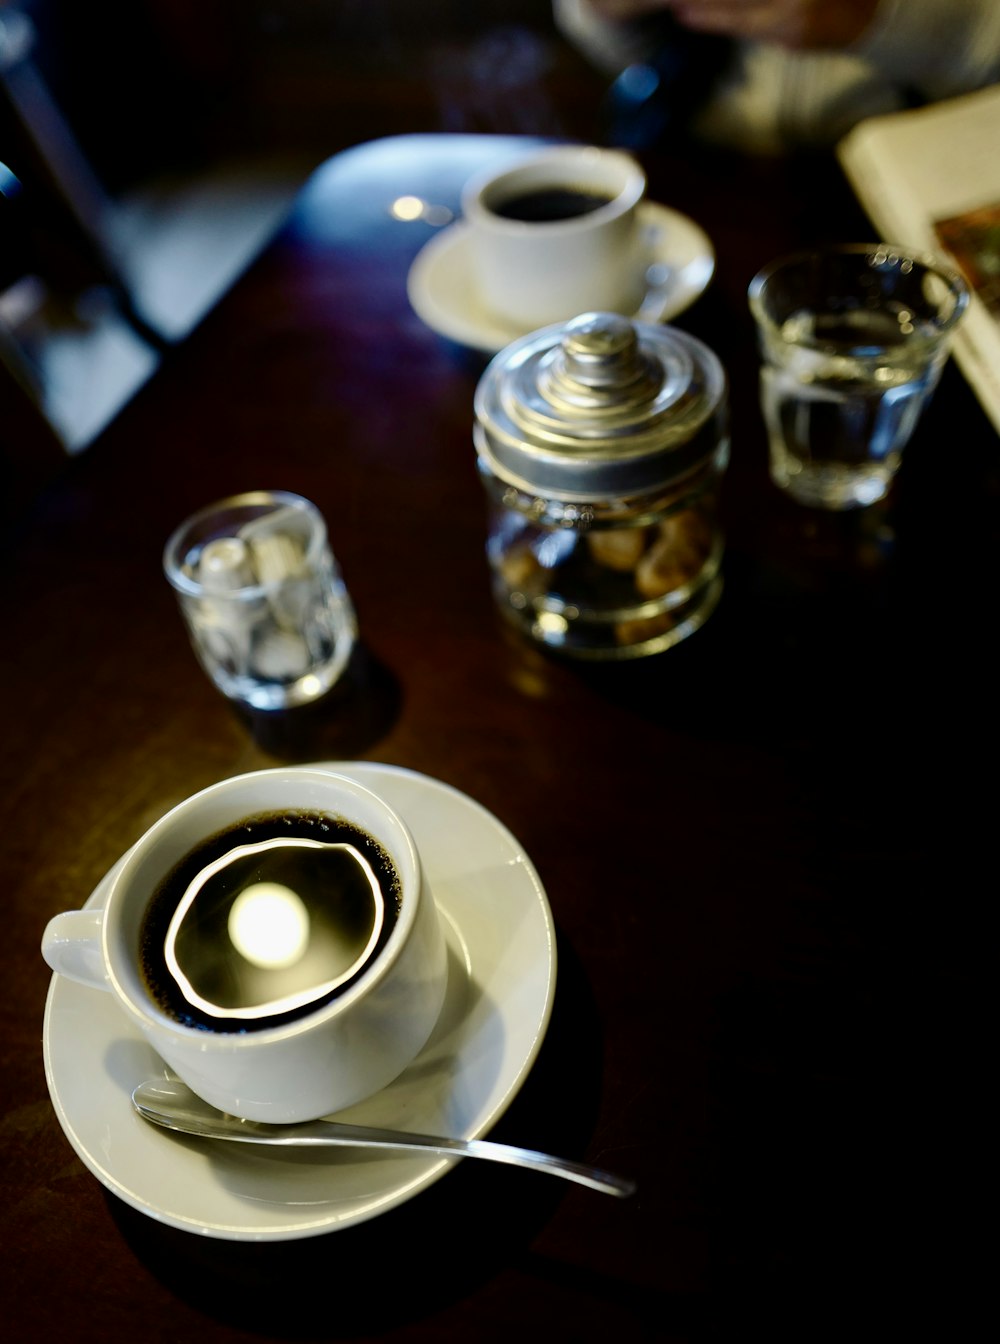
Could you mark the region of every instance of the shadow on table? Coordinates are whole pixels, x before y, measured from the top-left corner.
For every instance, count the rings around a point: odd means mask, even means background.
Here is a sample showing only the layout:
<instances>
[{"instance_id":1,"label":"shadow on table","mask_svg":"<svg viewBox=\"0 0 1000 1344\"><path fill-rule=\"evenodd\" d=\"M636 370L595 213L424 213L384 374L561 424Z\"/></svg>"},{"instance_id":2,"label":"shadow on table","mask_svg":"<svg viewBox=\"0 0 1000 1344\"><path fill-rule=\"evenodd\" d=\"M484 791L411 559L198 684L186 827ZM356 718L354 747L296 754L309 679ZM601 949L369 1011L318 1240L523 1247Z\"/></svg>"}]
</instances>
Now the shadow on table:
<instances>
[{"instance_id":1,"label":"shadow on table","mask_svg":"<svg viewBox=\"0 0 1000 1344\"><path fill-rule=\"evenodd\" d=\"M922 626L915 618L922 591L898 537L891 511L877 506L850 514L826 514L791 506L776 510L759 536L734 528L723 563L724 587L719 606L701 629L674 647L649 658L581 666L576 673L597 696L644 718L708 740L737 741L770 748L831 739L870 720L873 714L897 709L879 688L889 687L918 644Z\"/></svg>"},{"instance_id":2,"label":"shadow on table","mask_svg":"<svg viewBox=\"0 0 1000 1344\"><path fill-rule=\"evenodd\" d=\"M344 673L328 694L314 704L285 711L255 711L233 705L233 712L261 750L281 761L296 762L345 759L362 755L387 734L398 716L401 702L401 688L394 674L364 644L358 644Z\"/></svg>"},{"instance_id":3,"label":"shadow on table","mask_svg":"<svg viewBox=\"0 0 1000 1344\"><path fill-rule=\"evenodd\" d=\"M467 1160L408 1203L364 1224L312 1238L262 1244L213 1240L161 1225L108 1195L112 1215L136 1255L155 1277L189 1305L232 1326L287 1339L369 1336L434 1313L465 1297L512 1265L540 1279L561 1281L563 1270L529 1247L572 1189L562 1181L513 1168ZM590 988L572 949L558 939L559 983L551 1023L540 1055L521 1092L489 1137L571 1156L584 1156L596 1123L601 1091L602 1037ZM628 1296L631 1310L652 1322L663 1317L657 1302L635 1302L635 1288L590 1271L579 1274L581 1292L615 1301ZM331 1279L351 1290L331 1293ZM581 1198L606 1199L597 1193L580 1193ZM391 1292L385 1272L391 1266Z\"/></svg>"}]
</instances>

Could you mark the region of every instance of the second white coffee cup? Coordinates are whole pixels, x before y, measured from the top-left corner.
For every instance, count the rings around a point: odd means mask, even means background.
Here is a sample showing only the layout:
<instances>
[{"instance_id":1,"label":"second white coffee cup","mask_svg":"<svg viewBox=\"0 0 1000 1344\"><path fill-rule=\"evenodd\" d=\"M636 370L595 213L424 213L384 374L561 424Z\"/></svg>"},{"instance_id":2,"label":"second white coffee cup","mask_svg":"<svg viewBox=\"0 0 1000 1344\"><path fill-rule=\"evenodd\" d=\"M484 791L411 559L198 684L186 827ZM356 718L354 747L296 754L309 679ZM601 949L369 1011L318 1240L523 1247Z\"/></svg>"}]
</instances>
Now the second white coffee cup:
<instances>
[{"instance_id":1,"label":"second white coffee cup","mask_svg":"<svg viewBox=\"0 0 1000 1344\"><path fill-rule=\"evenodd\" d=\"M274 1123L308 1121L348 1106L382 1089L414 1059L430 1035L444 1001L448 960L435 902L427 886L413 839L403 820L377 795L346 777L310 768L288 767L245 774L213 785L174 807L143 835L114 872L104 908L64 912L50 920L42 940L43 957L56 972L112 994L124 1014L183 1081L212 1106L243 1118ZM335 823L330 839L344 836L344 822L371 859L364 878L336 878L351 893L353 915L332 933L334 940L357 939L336 967L343 982L300 1009L281 1001L274 1015L232 1021L178 1012L149 980L149 908L173 887L195 900L213 877L210 863L190 882L185 870L208 840L223 835L222 852L234 855L260 831L260 816L303 815ZM194 940L225 941L232 932L234 902L224 922L195 922ZM380 884L385 890L385 934L364 932L366 883L382 919ZM278 930L267 928L261 965L274 958ZM313 939L303 955L325 957L328 951ZM184 924L163 942L179 948ZM233 862L255 864L258 857L241 854ZM338 847L337 862L356 862Z\"/></svg>"},{"instance_id":2,"label":"second white coffee cup","mask_svg":"<svg viewBox=\"0 0 1000 1344\"><path fill-rule=\"evenodd\" d=\"M645 281L638 213L647 186L641 166L626 153L589 146L565 145L543 149L500 169L488 170L469 180L462 194L462 210L468 227L473 273L480 301L491 314L519 332L562 321L592 309L634 314L643 300Z\"/></svg>"}]
</instances>

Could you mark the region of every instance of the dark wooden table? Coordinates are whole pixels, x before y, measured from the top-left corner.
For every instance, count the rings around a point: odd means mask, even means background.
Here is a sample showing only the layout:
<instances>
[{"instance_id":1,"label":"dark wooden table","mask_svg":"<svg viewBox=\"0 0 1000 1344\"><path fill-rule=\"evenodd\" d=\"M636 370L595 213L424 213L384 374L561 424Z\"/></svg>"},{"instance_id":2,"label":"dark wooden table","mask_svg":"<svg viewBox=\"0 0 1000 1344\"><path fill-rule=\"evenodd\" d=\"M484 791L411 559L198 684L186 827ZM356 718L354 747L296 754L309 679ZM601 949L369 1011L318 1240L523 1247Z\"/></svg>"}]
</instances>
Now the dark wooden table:
<instances>
[{"instance_id":1,"label":"dark wooden table","mask_svg":"<svg viewBox=\"0 0 1000 1344\"><path fill-rule=\"evenodd\" d=\"M379 1339L432 1341L773 1339L962 1337L987 1263L976 1212L985 1195L986 986L996 761L997 438L956 370L949 367L886 505L829 518L791 504L769 484L745 285L763 261L797 243L868 234L834 165L648 158L652 196L695 217L714 239L719 265L710 291L677 320L716 349L731 376L733 452L722 505L728 541L724 600L702 632L657 659L606 668L560 662L514 639L492 610L484 555L485 509L471 447L472 392L485 361L428 331L406 303L406 271L433 227L391 219L386 205L405 191L454 206L465 174L510 143L479 138L405 137L346 152L318 172L281 237L103 437L19 514L5 536L2 683L4 990L2 995L2 1312L16 1339L123 1340ZM106 1192L72 1152L53 1113L42 1069L42 1018L49 977L37 947L49 916L81 904L124 849L168 806L220 777L286 760L390 762L443 780L488 807L524 845L545 883L558 931L559 989L541 1058L493 1135L593 1160L637 1178L640 1193L623 1203L533 1175L466 1163L412 1202L365 1225L315 1238L259 1245L208 1239L156 1223ZM231 492L268 487L298 490L320 506L358 611L365 647L349 684L319 711L254 723L236 715L197 668L160 566L164 539L187 512Z\"/></svg>"}]
</instances>

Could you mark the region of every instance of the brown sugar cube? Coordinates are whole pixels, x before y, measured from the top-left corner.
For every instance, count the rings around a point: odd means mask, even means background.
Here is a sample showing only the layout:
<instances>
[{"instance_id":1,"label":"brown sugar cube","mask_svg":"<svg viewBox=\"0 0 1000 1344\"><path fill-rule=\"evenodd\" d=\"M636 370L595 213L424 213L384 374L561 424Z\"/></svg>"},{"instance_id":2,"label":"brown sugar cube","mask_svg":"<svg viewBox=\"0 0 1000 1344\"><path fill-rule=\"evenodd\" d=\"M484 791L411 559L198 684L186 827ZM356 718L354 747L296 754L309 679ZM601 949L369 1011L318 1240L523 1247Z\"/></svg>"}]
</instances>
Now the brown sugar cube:
<instances>
[{"instance_id":1,"label":"brown sugar cube","mask_svg":"<svg viewBox=\"0 0 1000 1344\"><path fill-rule=\"evenodd\" d=\"M679 562L674 545L662 537L655 542L636 567L635 578L637 590L646 598L656 598L681 587L689 580L689 575Z\"/></svg>"},{"instance_id":2,"label":"brown sugar cube","mask_svg":"<svg viewBox=\"0 0 1000 1344\"><path fill-rule=\"evenodd\" d=\"M643 596L650 598L657 597L681 587L690 582L698 575L708 556L711 543L711 533L695 510L688 510L663 521L660 526L660 535L636 566L636 587Z\"/></svg>"},{"instance_id":3,"label":"brown sugar cube","mask_svg":"<svg viewBox=\"0 0 1000 1344\"><path fill-rule=\"evenodd\" d=\"M659 613L653 616L616 622L614 629L617 642L624 646L641 643L666 633L673 628L674 623L669 613Z\"/></svg>"},{"instance_id":4,"label":"brown sugar cube","mask_svg":"<svg viewBox=\"0 0 1000 1344\"><path fill-rule=\"evenodd\" d=\"M696 561L698 570L711 551L713 537L712 526L699 508L690 508L662 520L659 531L662 538L670 541L678 548L678 552Z\"/></svg>"},{"instance_id":5,"label":"brown sugar cube","mask_svg":"<svg viewBox=\"0 0 1000 1344\"><path fill-rule=\"evenodd\" d=\"M592 557L598 564L619 572L629 572L634 570L642 555L646 544L646 529L639 528L591 532L587 533L587 543Z\"/></svg>"},{"instance_id":6,"label":"brown sugar cube","mask_svg":"<svg viewBox=\"0 0 1000 1344\"><path fill-rule=\"evenodd\" d=\"M509 589L516 590L530 588L533 584L537 586L542 571L542 567L529 545L518 545L505 552L500 561L499 570Z\"/></svg>"}]
</instances>

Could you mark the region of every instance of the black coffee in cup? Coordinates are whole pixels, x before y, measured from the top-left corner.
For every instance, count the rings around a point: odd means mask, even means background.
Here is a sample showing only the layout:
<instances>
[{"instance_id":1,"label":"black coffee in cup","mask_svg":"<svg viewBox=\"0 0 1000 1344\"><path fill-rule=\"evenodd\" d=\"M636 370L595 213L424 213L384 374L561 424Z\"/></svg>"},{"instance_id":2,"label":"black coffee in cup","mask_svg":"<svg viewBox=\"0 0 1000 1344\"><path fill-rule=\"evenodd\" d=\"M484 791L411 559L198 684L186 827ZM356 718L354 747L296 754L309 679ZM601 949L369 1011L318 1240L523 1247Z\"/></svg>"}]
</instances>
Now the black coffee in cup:
<instances>
[{"instance_id":1,"label":"black coffee in cup","mask_svg":"<svg viewBox=\"0 0 1000 1344\"><path fill-rule=\"evenodd\" d=\"M548 186L525 191L490 205L493 213L501 217L517 221L542 223L563 221L587 215L610 203L611 197L605 194L596 193L582 187Z\"/></svg>"},{"instance_id":2,"label":"black coffee in cup","mask_svg":"<svg viewBox=\"0 0 1000 1344\"><path fill-rule=\"evenodd\" d=\"M216 1032L243 1032L273 1027L315 1011L348 989L380 954L399 916L400 882L393 862L377 839L344 818L302 811L257 814L212 836L187 854L157 887L145 911L140 934L141 965L148 993L164 1012L185 1026Z\"/></svg>"}]
</instances>

